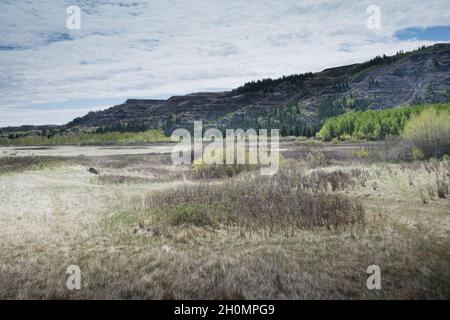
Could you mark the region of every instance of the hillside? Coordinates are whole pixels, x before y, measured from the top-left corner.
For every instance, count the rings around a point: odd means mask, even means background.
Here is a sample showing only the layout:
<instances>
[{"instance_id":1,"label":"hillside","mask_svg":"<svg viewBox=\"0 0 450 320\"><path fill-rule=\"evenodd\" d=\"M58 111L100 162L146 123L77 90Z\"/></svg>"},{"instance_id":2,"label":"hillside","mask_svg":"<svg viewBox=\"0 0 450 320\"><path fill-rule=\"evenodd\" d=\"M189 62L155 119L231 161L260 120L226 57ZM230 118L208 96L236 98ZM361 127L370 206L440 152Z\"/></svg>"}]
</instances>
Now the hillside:
<instances>
[{"instance_id":1,"label":"hillside","mask_svg":"<svg viewBox=\"0 0 450 320\"><path fill-rule=\"evenodd\" d=\"M195 93L183 96L175 96L165 100L145 100L133 99L103 111L91 112L63 126L64 129L83 128L99 128L100 132L130 129L132 131L148 129L163 128L168 132L175 127L191 125L193 120L203 120L220 127L266 127L283 129L285 134L313 134L327 117L341 114L348 110L384 109L419 103L438 103L450 100L450 44L437 44L431 47L423 48L407 53L401 52L394 56L377 57L365 63L351 65L327 69L321 72L289 76L274 80L269 79L248 83L243 86L228 92L206 93Z\"/></svg>"}]
</instances>

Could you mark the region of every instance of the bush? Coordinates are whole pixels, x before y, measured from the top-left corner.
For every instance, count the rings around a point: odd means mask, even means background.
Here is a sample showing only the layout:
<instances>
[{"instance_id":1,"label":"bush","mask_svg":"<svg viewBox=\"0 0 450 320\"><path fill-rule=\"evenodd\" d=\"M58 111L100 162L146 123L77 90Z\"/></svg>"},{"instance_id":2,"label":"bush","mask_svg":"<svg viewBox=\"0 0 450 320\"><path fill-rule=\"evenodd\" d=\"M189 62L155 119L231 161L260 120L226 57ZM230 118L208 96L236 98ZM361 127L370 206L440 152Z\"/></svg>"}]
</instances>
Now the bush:
<instances>
[{"instance_id":1,"label":"bush","mask_svg":"<svg viewBox=\"0 0 450 320\"><path fill-rule=\"evenodd\" d=\"M313 151L306 154L305 160L308 166L312 168L314 168L326 166L330 164L330 162L325 156L323 153L317 150L313 150Z\"/></svg>"},{"instance_id":2,"label":"bush","mask_svg":"<svg viewBox=\"0 0 450 320\"><path fill-rule=\"evenodd\" d=\"M370 152L369 154L369 150L365 149L360 149L356 151L355 150L355 155L356 157L361 159L365 159L369 158Z\"/></svg>"},{"instance_id":3,"label":"bush","mask_svg":"<svg viewBox=\"0 0 450 320\"><path fill-rule=\"evenodd\" d=\"M435 170L436 176L435 183L436 181L437 190L437 194L439 198L449 198L450 196L450 162L441 162L438 166L439 169Z\"/></svg>"},{"instance_id":4,"label":"bush","mask_svg":"<svg viewBox=\"0 0 450 320\"><path fill-rule=\"evenodd\" d=\"M415 147L413 147L411 154L412 159L415 160L423 160L425 159L425 155L423 151L419 148Z\"/></svg>"},{"instance_id":5,"label":"bush","mask_svg":"<svg viewBox=\"0 0 450 320\"><path fill-rule=\"evenodd\" d=\"M439 198L448 198L449 196L449 183L448 179L436 177L437 190L437 194Z\"/></svg>"}]
</instances>

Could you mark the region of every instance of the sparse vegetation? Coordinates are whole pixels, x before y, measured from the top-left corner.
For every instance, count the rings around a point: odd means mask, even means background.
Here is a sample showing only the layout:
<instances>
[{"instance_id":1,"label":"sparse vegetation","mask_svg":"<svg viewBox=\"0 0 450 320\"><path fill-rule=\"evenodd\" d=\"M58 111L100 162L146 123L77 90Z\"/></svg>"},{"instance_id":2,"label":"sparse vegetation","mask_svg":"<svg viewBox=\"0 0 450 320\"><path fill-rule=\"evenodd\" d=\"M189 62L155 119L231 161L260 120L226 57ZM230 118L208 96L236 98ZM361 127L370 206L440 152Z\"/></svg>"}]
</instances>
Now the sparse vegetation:
<instances>
[{"instance_id":1,"label":"sparse vegetation","mask_svg":"<svg viewBox=\"0 0 450 320\"><path fill-rule=\"evenodd\" d=\"M0 139L0 145L116 145L137 144L142 143L165 142L169 142L171 138L166 136L162 130L152 130L138 133L132 132L117 132L95 133L84 133L62 134L58 134L49 136L45 135L23 135L16 137L4 138Z\"/></svg>"},{"instance_id":2,"label":"sparse vegetation","mask_svg":"<svg viewBox=\"0 0 450 320\"><path fill-rule=\"evenodd\" d=\"M0 299L450 299L450 104L426 105L450 100L446 73L448 69L448 45L441 44L409 53L400 52L393 57L379 56L367 62L311 73L251 82L231 92L194 94L162 101L129 99L125 104L103 111L93 112L64 126L27 126L0 128ZM197 118L207 119L204 128L278 128L283 136L279 149L282 155L279 172L272 176L259 176L260 164L207 165L204 158L191 164L175 165L171 162L171 144L143 145L155 142L168 142L172 129L186 127ZM382 290L367 290L367 267L376 264L382 269ZM81 290L69 290L66 285L68 265L78 265L81 271ZM365 109L397 106L406 99L413 101L411 106L379 111Z\"/></svg>"},{"instance_id":3,"label":"sparse vegetation","mask_svg":"<svg viewBox=\"0 0 450 320\"><path fill-rule=\"evenodd\" d=\"M187 217L196 216L193 220L197 225L201 224L210 225L213 220L224 225L235 225L250 228L275 228L281 226L295 226L299 228L309 228L317 226L337 227L362 223L364 218L362 206L356 201L351 201L344 196L327 192L329 184L333 192L347 188L352 182L349 174L339 171L328 173L321 171L308 175L289 165L272 178L244 176L244 178L227 181L219 185L215 184L205 184L181 188L170 192L163 192L149 195L145 201L145 208L151 211L166 212L170 213L167 217L172 221L191 221ZM197 220L200 216L204 218L204 222ZM199 210L198 215L192 211Z\"/></svg>"},{"instance_id":4,"label":"sparse vegetation","mask_svg":"<svg viewBox=\"0 0 450 320\"><path fill-rule=\"evenodd\" d=\"M216 164L209 165L202 163L204 164L198 164L193 167L192 175L194 179L218 179L228 177L232 177L238 175L239 173L246 172L258 169L260 165L252 164L222 164L224 165Z\"/></svg>"},{"instance_id":5,"label":"sparse vegetation","mask_svg":"<svg viewBox=\"0 0 450 320\"><path fill-rule=\"evenodd\" d=\"M202 160L196 159L193 164L192 177L195 179L217 179L236 176L241 173L259 169L261 164L257 163L250 163L250 151L256 156L258 151L257 149L251 151L247 145L243 151L243 163L238 165L237 156L237 147L233 146L234 150L228 149L224 147L222 150L222 160L223 164L210 164L215 158L214 152L207 154L203 154ZM234 156L233 161L235 163L227 164L227 152L231 152Z\"/></svg>"},{"instance_id":6,"label":"sparse vegetation","mask_svg":"<svg viewBox=\"0 0 450 320\"><path fill-rule=\"evenodd\" d=\"M307 153L305 159L305 163L306 161L307 165L313 168L329 165L329 161L328 161L323 153L317 150L313 150L313 151Z\"/></svg>"},{"instance_id":7,"label":"sparse vegetation","mask_svg":"<svg viewBox=\"0 0 450 320\"><path fill-rule=\"evenodd\" d=\"M37 170L67 162L67 159L59 157L43 156L21 157L0 157L0 174L10 172L14 172L26 170Z\"/></svg>"},{"instance_id":8,"label":"sparse vegetation","mask_svg":"<svg viewBox=\"0 0 450 320\"><path fill-rule=\"evenodd\" d=\"M112 184L117 184L148 183L155 182L155 181L149 178L139 177L134 176L114 175L98 175L100 176L96 177L96 181L100 184L105 184L103 185Z\"/></svg>"},{"instance_id":9,"label":"sparse vegetation","mask_svg":"<svg viewBox=\"0 0 450 320\"><path fill-rule=\"evenodd\" d=\"M44 298L199 299L223 298L312 299L377 299L396 298L419 299L448 299L450 295L449 215L448 186L450 174L448 161L435 159L401 163L356 158L355 151L369 148L366 143L296 143L289 141L282 145L284 159L279 173L271 177L258 176L258 171L244 171L227 179L217 178L210 181L194 179L195 166L172 167L168 154L99 155L82 157L68 161L67 157L59 166L44 165L36 170L14 170L0 178L0 265L0 296L6 298ZM367 278L366 267L375 263L389 272L383 272L383 290L366 290L365 285ZM82 269L82 290L66 290L66 266L76 264ZM306 161L309 153L318 154L319 161L313 165ZM96 168L101 175L95 176L87 171L90 166ZM16 148L4 148L16 153L21 154ZM111 148L100 148L103 153Z\"/></svg>"}]
</instances>

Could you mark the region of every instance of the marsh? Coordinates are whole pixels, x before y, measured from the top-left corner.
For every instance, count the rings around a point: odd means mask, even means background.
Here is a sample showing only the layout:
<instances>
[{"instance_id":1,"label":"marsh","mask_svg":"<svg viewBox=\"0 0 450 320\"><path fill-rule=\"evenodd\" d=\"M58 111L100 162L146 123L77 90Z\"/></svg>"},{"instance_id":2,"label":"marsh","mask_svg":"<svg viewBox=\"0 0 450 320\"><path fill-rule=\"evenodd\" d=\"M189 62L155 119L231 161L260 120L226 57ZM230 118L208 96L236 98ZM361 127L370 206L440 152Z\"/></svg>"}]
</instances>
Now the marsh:
<instances>
[{"instance_id":1,"label":"marsh","mask_svg":"<svg viewBox=\"0 0 450 320\"><path fill-rule=\"evenodd\" d=\"M367 143L319 143L307 141L284 141L280 144L281 160L279 173L272 177L263 177L253 168L223 172L204 167L173 165L166 144L143 147L57 147L38 149L2 148L0 182L0 297L5 298L62 298L66 299L115 298L219 298L325 299L368 298L450 298L450 204L448 195L439 196L439 183L447 183L450 176L450 162L443 160L394 163L358 157L358 150L367 148ZM367 266L380 265L382 290L367 290ZM66 268L71 265L79 266L81 273L81 290L68 290ZM98 176L88 173L90 166L99 170Z\"/></svg>"}]
</instances>

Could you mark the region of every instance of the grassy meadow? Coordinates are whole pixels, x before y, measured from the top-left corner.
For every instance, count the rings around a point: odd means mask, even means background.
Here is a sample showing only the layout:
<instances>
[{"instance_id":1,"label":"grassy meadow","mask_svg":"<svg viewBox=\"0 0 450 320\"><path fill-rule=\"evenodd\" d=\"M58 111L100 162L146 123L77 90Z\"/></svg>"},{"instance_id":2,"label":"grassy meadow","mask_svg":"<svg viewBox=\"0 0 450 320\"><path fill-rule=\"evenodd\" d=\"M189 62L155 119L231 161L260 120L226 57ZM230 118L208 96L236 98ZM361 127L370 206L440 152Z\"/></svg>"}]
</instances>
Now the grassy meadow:
<instances>
[{"instance_id":1,"label":"grassy meadow","mask_svg":"<svg viewBox=\"0 0 450 320\"><path fill-rule=\"evenodd\" d=\"M280 147L280 169L274 176L260 176L260 165L208 165L202 161L177 166L172 163L170 152L173 145L166 143L161 132L93 134L89 137L44 138L38 141L22 137L0 148L0 299L362 299L450 299L450 121L447 107L433 107L376 113L356 113L329 119L321 132L340 126L344 135L321 140L298 137L283 138ZM355 140L362 129L384 132L386 121L402 125L396 137L385 137L383 141ZM81 273L81 289L68 290L66 269L71 265L79 266ZM378 265L381 271L381 289L369 290L367 267ZM149 141L161 143L138 145Z\"/></svg>"},{"instance_id":2,"label":"grassy meadow","mask_svg":"<svg viewBox=\"0 0 450 320\"><path fill-rule=\"evenodd\" d=\"M0 149L0 297L10 299L88 299L93 298L208 299L263 298L286 299L450 299L450 203L449 199L450 161L437 159L397 163L360 156L383 147L383 143L349 142L326 142L292 139L281 144L282 160L279 174L263 178L256 169L225 171L203 166L172 166L169 153L157 153L157 148L144 154L105 153L102 149L76 156L47 156L26 154L20 148L4 147ZM368 290L366 268L373 263L381 267L382 290ZM81 269L81 290L68 290L66 268L74 263ZM98 170L99 175L88 173L90 166Z\"/></svg>"}]
</instances>

